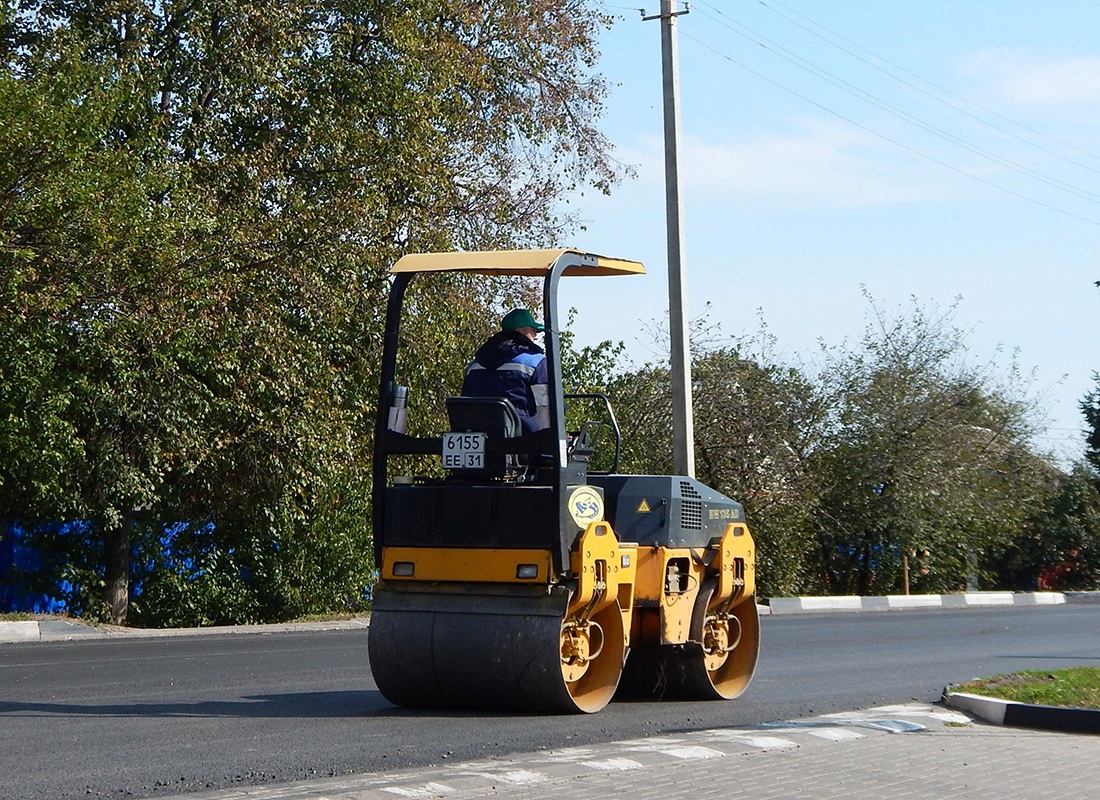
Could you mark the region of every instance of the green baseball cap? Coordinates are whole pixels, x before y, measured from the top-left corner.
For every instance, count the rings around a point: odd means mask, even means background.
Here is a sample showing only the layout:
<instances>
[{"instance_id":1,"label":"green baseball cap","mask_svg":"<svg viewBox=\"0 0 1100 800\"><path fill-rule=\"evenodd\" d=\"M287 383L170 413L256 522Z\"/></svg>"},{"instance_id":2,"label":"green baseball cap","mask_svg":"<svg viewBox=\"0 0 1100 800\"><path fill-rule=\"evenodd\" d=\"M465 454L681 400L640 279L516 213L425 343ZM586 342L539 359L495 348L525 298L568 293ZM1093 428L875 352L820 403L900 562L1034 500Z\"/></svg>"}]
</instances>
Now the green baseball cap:
<instances>
[{"instance_id":1,"label":"green baseball cap","mask_svg":"<svg viewBox=\"0 0 1100 800\"><path fill-rule=\"evenodd\" d=\"M524 327L530 327L539 332L544 331L544 325L536 321L530 311L526 309L520 308L511 311L502 319L501 324L502 331L514 331Z\"/></svg>"}]
</instances>

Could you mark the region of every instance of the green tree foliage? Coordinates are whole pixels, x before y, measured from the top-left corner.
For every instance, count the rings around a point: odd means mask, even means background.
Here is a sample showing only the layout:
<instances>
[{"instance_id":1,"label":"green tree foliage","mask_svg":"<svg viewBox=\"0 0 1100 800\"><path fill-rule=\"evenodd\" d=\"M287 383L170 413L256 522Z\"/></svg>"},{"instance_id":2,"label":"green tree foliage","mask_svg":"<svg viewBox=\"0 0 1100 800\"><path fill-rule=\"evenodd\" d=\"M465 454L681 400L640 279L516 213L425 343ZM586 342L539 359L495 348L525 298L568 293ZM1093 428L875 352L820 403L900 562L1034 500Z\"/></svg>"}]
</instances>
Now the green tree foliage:
<instances>
[{"instance_id":1,"label":"green tree foliage","mask_svg":"<svg viewBox=\"0 0 1100 800\"><path fill-rule=\"evenodd\" d=\"M623 464L621 468L624 473L654 474L672 474L671 384L668 369L662 366L646 365L616 377L609 387L622 433Z\"/></svg>"},{"instance_id":2,"label":"green tree foliage","mask_svg":"<svg viewBox=\"0 0 1100 800\"><path fill-rule=\"evenodd\" d=\"M1011 371L1003 388L996 383L993 365L974 367L966 361L965 334L950 324L953 311L934 317L915 305L909 314L891 318L877 307L860 349L844 354L827 365L821 376L831 412L822 434L822 444L812 459L822 495L815 513L819 565L826 593L879 594L903 591L903 555L911 554L910 590L921 592L949 591L964 588L976 569L976 554L1001 543L1020 529L1028 509L1042 496L1043 462L1029 451L1031 407L1012 390L1022 383Z\"/></svg>"},{"instance_id":3,"label":"green tree foliage","mask_svg":"<svg viewBox=\"0 0 1100 800\"><path fill-rule=\"evenodd\" d=\"M1043 503L1030 514L1026 527L1003 549L999 549L990 554L986 567L995 575L1000 587L1017 590L1092 590L1100 585L1100 494L1097 490L1097 474L1088 464L1079 463L1067 474L1058 476L1053 490Z\"/></svg>"},{"instance_id":4,"label":"green tree foliage","mask_svg":"<svg viewBox=\"0 0 1100 800\"><path fill-rule=\"evenodd\" d=\"M1086 445L1085 458L1096 470L1100 470L1100 373L1095 373L1093 377L1098 384L1098 388L1086 394L1082 400L1080 406L1086 422Z\"/></svg>"},{"instance_id":5,"label":"green tree foliage","mask_svg":"<svg viewBox=\"0 0 1100 800\"><path fill-rule=\"evenodd\" d=\"M585 183L607 190L619 169L595 125L605 87L591 72L600 17L584 2L321 0L185 3L144 0L6 1L0 32L0 130L0 332L15 345L0 356L0 516L31 526L63 519L86 520L82 536L40 539L59 569L81 579L73 610L124 620L131 576L143 583L133 611L142 623L276 620L359 601L369 576L369 446L387 267L403 251L546 245L573 224L555 211L562 194ZM494 316L506 288L478 297L457 286L418 298L420 313L409 327L410 383L432 393L462 365L450 332Z\"/></svg>"},{"instance_id":6,"label":"green tree foliage","mask_svg":"<svg viewBox=\"0 0 1100 800\"><path fill-rule=\"evenodd\" d=\"M880 594L905 591L904 562L909 561L909 589L914 592L952 591L973 582L996 580L985 555L1002 551L1031 524L1029 516L1051 492L1058 471L1030 446L1033 415L1024 380L1011 368L969 363L964 332L950 324L954 309L936 316L914 305L909 313L891 317L871 302L871 322L858 346L823 350L823 361L814 369L779 364L767 347L702 343L702 325L694 334L693 380L697 478L743 503L757 540L758 581L763 596L793 593ZM609 384L623 423L627 471L666 473L670 469L671 407L667 368L652 364L620 371Z\"/></svg>"},{"instance_id":7,"label":"green tree foliage","mask_svg":"<svg viewBox=\"0 0 1100 800\"><path fill-rule=\"evenodd\" d=\"M151 504L169 453L183 444L176 435L184 430L193 405L179 401L180 382L169 357L159 359L153 349L160 330L173 327L174 320L159 312L158 290L164 289L160 248L174 236L173 223L165 209L150 208L143 199L162 190L162 175L145 170L142 162L158 145L138 135L124 148L111 144L117 133L117 117L133 102L130 87L99 66L86 64L72 50L61 48L41 70L0 78L0 111L14 135L5 137L0 208L5 247L0 252L4 281L0 328L12 347L5 349L0 405L3 410L4 468L0 470L5 518L29 520L85 519L101 534L99 546L126 559L132 512ZM124 608L126 579L115 561L99 574L108 593Z\"/></svg>"},{"instance_id":8,"label":"green tree foliage","mask_svg":"<svg viewBox=\"0 0 1100 800\"><path fill-rule=\"evenodd\" d=\"M822 408L817 392L798 371L743 356L737 349L719 348L693 358L694 408L697 479L743 502L757 542L757 575L761 591L773 596L794 593L807 584L805 552L813 545L808 533L810 516L817 490L808 468L807 457L813 452Z\"/></svg>"},{"instance_id":9,"label":"green tree foliage","mask_svg":"<svg viewBox=\"0 0 1100 800\"><path fill-rule=\"evenodd\" d=\"M711 323L706 317L693 324L694 351L692 370L697 479L744 504L757 544L757 590L764 596L796 592L809 582L805 552L811 548L809 517L815 490L806 462L817 428L815 420L822 412L816 390L799 371L772 363L762 354L748 354L752 343L722 344L708 348L699 345ZM618 371L608 384L623 431L624 471L668 475L671 469L671 391L667 367L650 363L638 369Z\"/></svg>"}]
</instances>

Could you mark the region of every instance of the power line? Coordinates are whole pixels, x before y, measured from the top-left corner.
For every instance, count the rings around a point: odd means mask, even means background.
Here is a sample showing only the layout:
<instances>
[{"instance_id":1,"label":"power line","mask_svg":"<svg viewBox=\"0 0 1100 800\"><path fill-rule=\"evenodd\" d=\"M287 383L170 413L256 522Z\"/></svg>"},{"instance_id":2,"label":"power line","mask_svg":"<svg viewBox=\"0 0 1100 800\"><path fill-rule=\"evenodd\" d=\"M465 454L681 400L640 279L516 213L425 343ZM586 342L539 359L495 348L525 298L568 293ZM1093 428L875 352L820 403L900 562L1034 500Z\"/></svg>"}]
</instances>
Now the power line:
<instances>
[{"instance_id":1,"label":"power line","mask_svg":"<svg viewBox=\"0 0 1100 800\"><path fill-rule=\"evenodd\" d=\"M790 63L879 108L904 121L972 153L1018 173L1091 202L1100 203L1100 195L1040 172L1010 159L1000 156L920 118L874 95L818 66L739 23L730 24L702 12L700 13L754 43L769 50ZM752 37L735 29L734 24L752 34Z\"/></svg>"},{"instance_id":2,"label":"power line","mask_svg":"<svg viewBox=\"0 0 1100 800\"><path fill-rule=\"evenodd\" d=\"M701 12L706 17L763 47L772 50L785 59L850 93L922 129L974 153L1015 171L1091 202L1100 202L1100 195L1042 174L985 150L916 117L881 100L848 82L816 66L754 32L755 39L737 31L724 21ZM1052 211L1081 221L1100 226L1100 221L1075 213L989 180L904 143L857 121L766 75L713 46L682 30L681 35L738 67L817 108L910 153L985 185ZM713 8L707 3L696 0L697 5ZM785 56L779 49L791 54Z\"/></svg>"},{"instance_id":3,"label":"power line","mask_svg":"<svg viewBox=\"0 0 1100 800\"><path fill-rule=\"evenodd\" d=\"M1008 188L983 178L899 141L836 111L809 97L788 87L722 52L681 30L680 35L711 51L720 57L792 95L848 123L913 154L951 170L970 179L1052 211L1100 227L1100 221L1079 215Z\"/></svg>"},{"instance_id":4,"label":"power line","mask_svg":"<svg viewBox=\"0 0 1100 800\"><path fill-rule=\"evenodd\" d=\"M612 4L604 2L600 2L599 5L606 9L611 9L644 13L644 8L637 6L627 6Z\"/></svg>"},{"instance_id":5,"label":"power line","mask_svg":"<svg viewBox=\"0 0 1100 800\"><path fill-rule=\"evenodd\" d=\"M775 4L840 40L905 74L943 93L998 119L1002 120L1016 127L1092 159L1097 160L1096 155L997 112L917 74L879 54L866 48L821 24L774 0ZM995 130L1078 167L1100 174L1100 169L1082 163L1003 128L931 93L883 68L874 61L864 58L777 10L763 0L757 0L758 4L854 58L881 72L894 80ZM722 12L702 2L706 6L724 16Z\"/></svg>"}]
</instances>

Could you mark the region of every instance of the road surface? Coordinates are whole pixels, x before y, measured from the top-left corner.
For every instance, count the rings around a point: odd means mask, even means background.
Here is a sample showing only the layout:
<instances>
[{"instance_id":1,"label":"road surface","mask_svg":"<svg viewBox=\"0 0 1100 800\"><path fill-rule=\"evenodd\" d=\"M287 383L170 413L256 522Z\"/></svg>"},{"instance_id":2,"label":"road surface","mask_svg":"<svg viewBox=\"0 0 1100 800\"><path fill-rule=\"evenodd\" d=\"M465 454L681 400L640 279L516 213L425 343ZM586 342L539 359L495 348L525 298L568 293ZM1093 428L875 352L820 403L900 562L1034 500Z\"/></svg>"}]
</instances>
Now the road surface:
<instances>
[{"instance_id":1,"label":"road surface","mask_svg":"<svg viewBox=\"0 0 1100 800\"><path fill-rule=\"evenodd\" d=\"M388 704L374 688L367 661L365 630L104 640L0 645L0 797L34 800L131 796L137 798L429 765L681 731L757 724L893 703L934 702L946 684L1007 671L1093 665L1100 663L1100 605L803 615L763 618L761 658L756 677L743 699L730 702L615 702L596 715L563 717L403 711Z\"/></svg>"}]
</instances>

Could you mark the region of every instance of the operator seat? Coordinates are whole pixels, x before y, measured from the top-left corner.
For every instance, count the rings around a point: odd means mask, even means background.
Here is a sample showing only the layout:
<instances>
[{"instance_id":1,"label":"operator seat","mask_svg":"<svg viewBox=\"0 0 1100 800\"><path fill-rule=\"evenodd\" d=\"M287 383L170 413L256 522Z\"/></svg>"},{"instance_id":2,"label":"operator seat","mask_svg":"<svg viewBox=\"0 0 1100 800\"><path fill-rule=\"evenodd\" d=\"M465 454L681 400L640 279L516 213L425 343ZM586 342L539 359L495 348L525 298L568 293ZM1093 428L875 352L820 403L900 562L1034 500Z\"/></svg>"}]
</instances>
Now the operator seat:
<instances>
[{"instance_id":1,"label":"operator seat","mask_svg":"<svg viewBox=\"0 0 1100 800\"><path fill-rule=\"evenodd\" d=\"M483 397L454 396L446 398L446 405L451 432L484 432L490 440L520 437L524 431L518 413L511 401L502 397ZM487 454L483 468L466 468L449 470L453 475L462 477L516 480L525 472L525 458L519 454Z\"/></svg>"}]
</instances>

